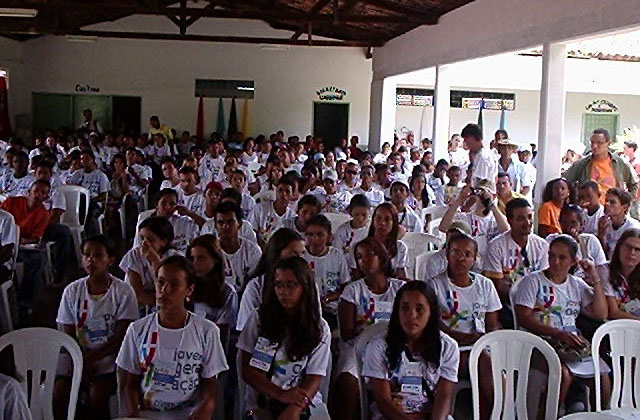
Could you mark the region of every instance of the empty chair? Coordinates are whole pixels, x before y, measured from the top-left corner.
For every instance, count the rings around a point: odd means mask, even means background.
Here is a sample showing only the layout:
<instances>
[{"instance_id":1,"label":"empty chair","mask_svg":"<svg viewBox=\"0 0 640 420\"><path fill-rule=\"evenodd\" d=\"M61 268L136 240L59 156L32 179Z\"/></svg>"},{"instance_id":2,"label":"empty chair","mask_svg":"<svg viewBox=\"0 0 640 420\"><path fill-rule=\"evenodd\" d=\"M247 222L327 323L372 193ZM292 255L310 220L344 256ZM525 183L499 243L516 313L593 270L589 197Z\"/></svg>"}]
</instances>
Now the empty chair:
<instances>
[{"instance_id":1,"label":"empty chair","mask_svg":"<svg viewBox=\"0 0 640 420\"><path fill-rule=\"evenodd\" d=\"M21 384L26 394L30 396L29 408L34 419L53 419L53 389L60 352L63 348L70 356L73 362L73 370L71 392L69 396L68 420L74 419L78 394L82 372L83 358L80 347L72 337L62 332L48 328L28 328L10 332L0 337L0 351L9 346L13 346L13 352L17 373L22 379ZM44 374L44 380L40 381Z\"/></svg>"},{"instance_id":2,"label":"empty chair","mask_svg":"<svg viewBox=\"0 0 640 420\"><path fill-rule=\"evenodd\" d=\"M594 367L594 372L600 371L601 358L597 357L600 353L600 346L603 338L608 335L610 344L613 373L612 393L610 405L611 409L632 409L636 410L640 408L640 366L638 362L640 358L640 321L627 319L607 321L597 329L592 340L592 351ZM601 411L601 375L594 375L596 392L596 411Z\"/></svg>"},{"instance_id":3,"label":"empty chair","mask_svg":"<svg viewBox=\"0 0 640 420\"><path fill-rule=\"evenodd\" d=\"M515 419L524 420L528 419L527 404L527 389L532 351L537 349L546 360L548 365L548 378L546 390L545 420L553 420L557 419L560 384L561 367L559 358L554 350L549 344L539 337L524 331L504 330L489 333L480 338L474 345L471 351L469 364L472 392L474 420L479 420L480 416L479 405L480 395L478 375L478 361L483 350L489 348L492 366L494 394L493 409L490 416L491 420L508 419Z\"/></svg>"},{"instance_id":4,"label":"empty chair","mask_svg":"<svg viewBox=\"0 0 640 420\"><path fill-rule=\"evenodd\" d=\"M417 232L407 232L400 240L407 246L408 252L408 258L407 256L408 265L406 268L407 277L415 279L415 275L416 261L417 257L427 251L437 249L441 243L440 239L430 234Z\"/></svg>"},{"instance_id":5,"label":"empty chair","mask_svg":"<svg viewBox=\"0 0 640 420\"><path fill-rule=\"evenodd\" d=\"M344 213L322 213L331 223L332 234L335 234L339 226L340 226L351 219L351 215Z\"/></svg>"},{"instance_id":6,"label":"empty chair","mask_svg":"<svg viewBox=\"0 0 640 420\"><path fill-rule=\"evenodd\" d=\"M86 188L73 185L62 185L57 188L64 195L66 202L66 209L61 218L60 222L70 228L73 239L77 262L81 263L81 250L82 234L84 231L86 219L89 211L90 194Z\"/></svg>"},{"instance_id":7,"label":"empty chair","mask_svg":"<svg viewBox=\"0 0 640 420\"><path fill-rule=\"evenodd\" d=\"M365 378L362 377L363 359L367 345L370 342L386 333L388 325L388 322L381 322L368 326L357 338L354 347L356 357L358 378L361 419L364 420L369 420L369 405L368 396Z\"/></svg>"}]
</instances>

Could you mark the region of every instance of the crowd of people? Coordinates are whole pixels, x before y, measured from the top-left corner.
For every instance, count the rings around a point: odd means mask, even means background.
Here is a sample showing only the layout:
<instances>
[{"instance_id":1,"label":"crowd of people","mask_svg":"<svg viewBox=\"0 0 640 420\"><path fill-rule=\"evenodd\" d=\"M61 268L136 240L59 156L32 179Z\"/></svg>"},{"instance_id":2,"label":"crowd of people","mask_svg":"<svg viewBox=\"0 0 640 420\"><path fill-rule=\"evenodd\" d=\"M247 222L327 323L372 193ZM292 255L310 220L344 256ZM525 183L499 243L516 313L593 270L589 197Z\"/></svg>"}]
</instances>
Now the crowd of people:
<instances>
[{"instance_id":1,"label":"crowd of people","mask_svg":"<svg viewBox=\"0 0 640 420\"><path fill-rule=\"evenodd\" d=\"M430 140L396 139L375 155L360 148L357 136L331 147L317 137L285 136L283 132L246 139L240 132L225 141L215 133L206 143L184 131L181 136L152 116L148 133L137 138L105 132L86 110L84 124L72 135L62 136L50 131L37 139L31 152L16 138L0 144L4 156L0 184L0 274L4 282L12 277L14 249L25 268L16 290L21 325L26 325L43 287L42 274L48 263L42 244L52 241L54 284L65 285L55 323L81 345L84 359L79 415L109 419L109 397L118 393L122 417L138 417L142 411L164 411L176 418L211 419L217 407L241 404L243 418L309 419L314 407L327 400L332 419L357 419L358 375L367 378L371 402L370 419L446 419L451 412L456 381L469 377L469 347L487 332L518 327L547 339L562 359L561 403L566 412L585 410L586 388L594 385L577 374L594 330L606 320L625 318L640 320L640 223L629 214L637 188L637 174L628 161L610 150L611 140L606 129L594 130L590 152L567 168L564 176L547 182L542 197L533 197L536 180L535 155L531 145L518 145L499 129L489 145L478 125L469 124L449 141L448 158L434 162ZM79 262L85 274L75 279L73 241L61 218L66 210L63 184L85 187L91 195ZM402 240L409 232L438 233L444 238L442 248L429 254L420 270L408 271L410 251ZM71 386L72 361L61 354L55 386L54 408L57 418L66 417L65 401ZM494 402L490 355L482 353L479 364L481 418L488 418ZM11 418L29 418L8 365L0 376L0 395L14 396ZM386 332L372 341L363 355L355 354L355 342L368 325L386 321ZM329 213L347 213L351 218L334 230ZM603 404L608 404L609 375L602 372ZM438 223L423 215L436 206L443 210ZM534 367L544 371L543 362L534 358ZM540 205L534 218L534 198ZM224 375L231 368L241 375Z\"/></svg>"}]
</instances>

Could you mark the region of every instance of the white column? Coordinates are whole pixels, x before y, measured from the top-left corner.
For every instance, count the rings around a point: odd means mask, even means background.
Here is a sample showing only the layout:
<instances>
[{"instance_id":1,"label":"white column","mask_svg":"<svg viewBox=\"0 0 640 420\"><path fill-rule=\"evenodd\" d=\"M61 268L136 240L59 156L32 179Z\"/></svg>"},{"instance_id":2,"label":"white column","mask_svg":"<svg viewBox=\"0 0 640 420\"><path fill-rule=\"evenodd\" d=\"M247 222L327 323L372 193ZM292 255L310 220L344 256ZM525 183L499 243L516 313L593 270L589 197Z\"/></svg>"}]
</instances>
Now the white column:
<instances>
[{"instance_id":1,"label":"white column","mask_svg":"<svg viewBox=\"0 0 640 420\"><path fill-rule=\"evenodd\" d=\"M389 78L385 79L374 79L371 84L370 103L369 132L369 143L368 150L373 154L377 153L380 149L383 142L393 143L395 124L396 102L396 82Z\"/></svg>"},{"instance_id":2,"label":"white column","mask_svg":"<svg viewBox=\"0 0 640 420\"><path fill-rule=\"evenodd\" d=\"M537 168L537 177L535 189L535 202L541 202L542 194L546 183L552 179L560 176L566 95L565 84L566 44L550 44L544 45L539 121L538 152L536 160Z\"/></svg>"},{"instance_id":3,"label":"white column","mask_svg":"<svg viewBox=\"0 0 640 420\"><path fill-rule=\"evenodd\" d=\"M438 65L436 68L436 78L434 92L434 107L433 128L432 143L434 163L441 159L448 159L448 146L449 134L450 112L450 90L451 84L448 70L448 66Z\"/></svg>"}]
</instances>

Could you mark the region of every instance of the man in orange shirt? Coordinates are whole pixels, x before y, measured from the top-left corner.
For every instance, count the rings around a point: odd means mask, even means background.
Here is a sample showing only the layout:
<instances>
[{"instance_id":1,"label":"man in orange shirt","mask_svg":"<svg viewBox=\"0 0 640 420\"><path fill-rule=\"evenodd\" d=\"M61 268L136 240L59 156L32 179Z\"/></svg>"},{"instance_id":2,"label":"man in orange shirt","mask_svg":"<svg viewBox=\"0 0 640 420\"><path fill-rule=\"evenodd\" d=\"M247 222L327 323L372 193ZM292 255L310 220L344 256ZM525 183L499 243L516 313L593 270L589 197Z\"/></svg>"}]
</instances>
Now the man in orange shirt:
<instances>
[{"instance_id":1,"label":"man in orange shirt","mask_svg":"<svg viewBox=\"0 0 640 420\"><path fill-rule=\"evenodd\" d=\"M18 302L22 310L31 311L35 301L38 280L41 276L46 260L45 255L39 244L49 222L49 213L42 203L49 198L50 183L43 180L37 180L31 185L27 197L9 197L3 202L1 207L13 215L15 222L20 228L20 246L28 245L34 247L30 249L20 248L18 255L18 261L24 262L24 276L18 294Z\"/></svg>"}]
</instances>

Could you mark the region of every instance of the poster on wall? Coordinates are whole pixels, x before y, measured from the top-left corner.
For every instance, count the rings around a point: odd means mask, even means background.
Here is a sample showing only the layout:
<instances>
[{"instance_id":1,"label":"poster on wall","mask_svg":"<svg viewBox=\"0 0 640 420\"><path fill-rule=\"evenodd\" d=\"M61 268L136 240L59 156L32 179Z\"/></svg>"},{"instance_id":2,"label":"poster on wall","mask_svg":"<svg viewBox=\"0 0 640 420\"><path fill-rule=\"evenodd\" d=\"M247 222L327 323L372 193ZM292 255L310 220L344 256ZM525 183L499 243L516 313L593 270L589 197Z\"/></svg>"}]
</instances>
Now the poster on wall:
<instances>
[{"instance_id":1,"label":"poster on wall","mask_svg":"<svg viewBox=\"0 0 640 420\"><path fill-rule=\"evenodd\" d=\"M471 98L462 98L462 109L479 109L482 103L483 105L483 109L490 110L500 110L513 111L515 108L515 101L507 99Z\"/></svg>"},{"instance_id":2,"label":"poster on wall","mask_svg":"<svg viewBox=\"0 0 640 420\"><path fill-rule=\"evenodd\" d=\"M316 91L317 96L321 100L332 101L336 101L343 100L347 93L345 90L338 88L334 86L327 86Z\"/></svg>"}]
</instances>

